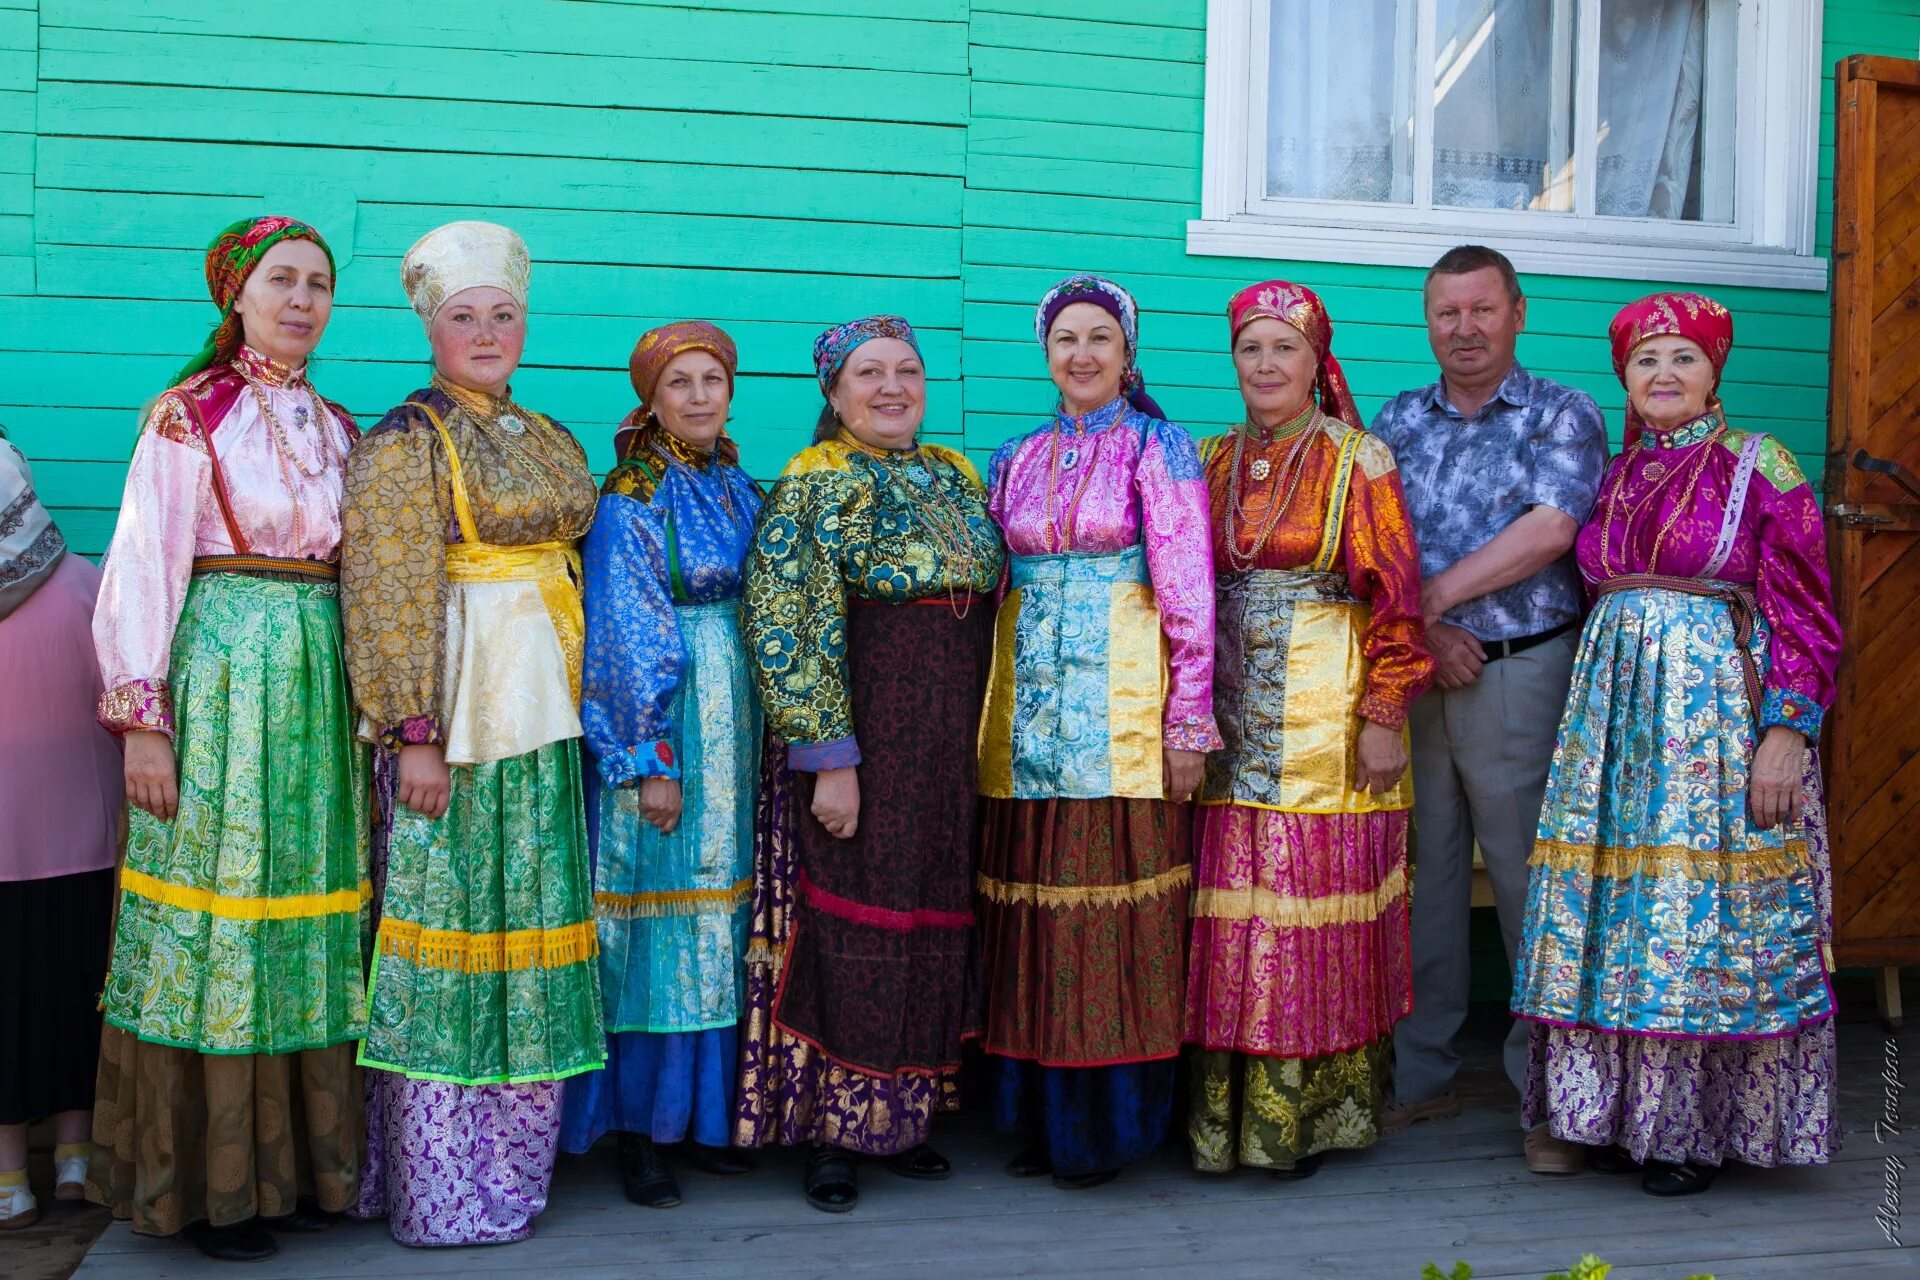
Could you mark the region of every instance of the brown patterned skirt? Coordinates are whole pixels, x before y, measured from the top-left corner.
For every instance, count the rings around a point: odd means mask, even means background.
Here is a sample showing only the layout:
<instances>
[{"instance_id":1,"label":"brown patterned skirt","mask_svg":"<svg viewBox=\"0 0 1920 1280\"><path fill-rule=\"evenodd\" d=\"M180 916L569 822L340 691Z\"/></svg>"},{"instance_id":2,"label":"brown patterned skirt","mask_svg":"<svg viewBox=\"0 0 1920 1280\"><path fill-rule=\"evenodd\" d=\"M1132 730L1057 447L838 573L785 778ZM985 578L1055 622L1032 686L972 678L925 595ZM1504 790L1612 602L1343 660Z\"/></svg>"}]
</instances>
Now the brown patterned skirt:
<instances>
[{"instance_id":1,"label":"brown patterned skirt","mask_svg":"<svg viewBox=\"0 0 1920 1280\"><path fill-rule=\"evenodd\" d=\"M848 613L848 652L852 721L861 752L859 826L851 840L831 837L809 811L814 778L801 777L797 797L798 888L793 933L773 1015L779 1029L816 1047L836 1063L866 1075L957 1071L963 1038L979 1031L979 995L973 959L972 862L976 814L974 751L991 637L992 611L980 603L960 618L942 601L895 605L858 602Z\"/></svg>"},{"instance_id":2,"label":"brown patterned skirt","mask_svg":"<svg viewBox=\"0 0 1920 1280\"><path fill-rule=\"evenodd\" d=\"M988 1052L1054 1067L1096 1067L1176 1057L1183 1034L1185 928L1190 877L1191 811L1187 804L1141 799L1103 798L1042 800L992 799L985 802L978 888L986 967Z\"/></svg>"},{"instance_id":3,"label":"brown patterned skirt","mask_svg":"<svg viewBox=\"0 0 1920 1280\"><path fill-rule=\"evenodd\" d=\"M103 1030L87 1196L144 1235L168 1236L201 1219L218 1226L292 1213L298 1197L312 1197L324 1211L344 1211L357 1201L365 1133L363 1089L353 1042L283 1055L208 1055L139 1040L111 1024Z\"/></svg>"}]
</instances>

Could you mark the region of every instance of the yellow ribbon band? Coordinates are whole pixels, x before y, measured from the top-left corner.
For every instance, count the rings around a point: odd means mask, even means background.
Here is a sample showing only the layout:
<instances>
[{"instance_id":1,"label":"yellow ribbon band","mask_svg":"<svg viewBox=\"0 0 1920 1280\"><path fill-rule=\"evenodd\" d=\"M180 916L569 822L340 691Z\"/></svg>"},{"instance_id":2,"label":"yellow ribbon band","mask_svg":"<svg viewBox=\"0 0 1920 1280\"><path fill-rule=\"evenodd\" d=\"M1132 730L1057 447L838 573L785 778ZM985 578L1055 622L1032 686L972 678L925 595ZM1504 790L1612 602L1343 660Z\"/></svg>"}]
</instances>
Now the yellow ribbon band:
<instances>
[{"instance_id":1,"label":"yellow ribbon band","mask_svg":"<svg viewBox=\"0 0 1920 1280\"><path fill-rule=\"evenodd\" d=\"M1107 907L1131 905L1157 898L1186 886L1191 881L1191 866L1183 864L1151 877L1118 885L1056 886L1000 880L983 874L976 876L976 888L987 900L1003 904L1024 904L1053 909L1069 909L1082 906Z\"/></svg>"},{"instance_id":2,"label":"yellow ribbon band","mask_svg":"<svg viewBox=\"0 0 1920 1280\"><path fill-rule=\"evenodd\" d=\"M1202 887L1193 896L1192 916L1236 921L1258 920L1285 928L1314 928L1340 924L1372 923L1406 895L1405 868L1396 867L1373 892L1307 897L1282 895L1263 887L1228 888Z\"/></svg>"},{"instance_id":3,"label":"yellow ribbon band","mask_svg":"<svg viewBox=\"0 0 1920 1280\"><path fill-rule=\"evenodd\" d=\"M174 885L132 868L122 868L120 887L129 894L178 909L204 912L219 918L243 920L296 919L359 912L372 896L372 883L364 879L357 889L344 889L322 894L308 894L279 897L249 896L224 896L207 889Z\"/></svg>"}]
</instances>

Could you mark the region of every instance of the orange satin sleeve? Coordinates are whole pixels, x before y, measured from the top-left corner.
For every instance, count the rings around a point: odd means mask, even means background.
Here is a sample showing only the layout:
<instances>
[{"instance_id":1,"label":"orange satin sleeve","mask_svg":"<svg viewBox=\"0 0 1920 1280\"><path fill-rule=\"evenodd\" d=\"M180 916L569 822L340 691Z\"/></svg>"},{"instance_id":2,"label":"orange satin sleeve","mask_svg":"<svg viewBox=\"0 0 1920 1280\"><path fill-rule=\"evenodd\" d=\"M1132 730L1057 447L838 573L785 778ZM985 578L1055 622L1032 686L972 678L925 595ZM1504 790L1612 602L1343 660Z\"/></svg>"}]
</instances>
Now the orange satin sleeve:
<instances>
[{"instance_id":1,"label":"orange satin sleeve","mask_svg":"<svg viewBox=\"0 0 1920 1280\"><path fill-rule=\"evenodd\" d=\"M1390 728L1403 727L1410 703L1430 686L1436 662L1427 648L1420 599L1420 570L1416 539L1397 470L1384 443L1369 439L1361 451L1353 473L1343 532L1343 564L1353 591L1371 607L1363 631L1363 651L1368 662L1367 688L1357 709L1363 718Z\"/></svg>"}]
</instances>

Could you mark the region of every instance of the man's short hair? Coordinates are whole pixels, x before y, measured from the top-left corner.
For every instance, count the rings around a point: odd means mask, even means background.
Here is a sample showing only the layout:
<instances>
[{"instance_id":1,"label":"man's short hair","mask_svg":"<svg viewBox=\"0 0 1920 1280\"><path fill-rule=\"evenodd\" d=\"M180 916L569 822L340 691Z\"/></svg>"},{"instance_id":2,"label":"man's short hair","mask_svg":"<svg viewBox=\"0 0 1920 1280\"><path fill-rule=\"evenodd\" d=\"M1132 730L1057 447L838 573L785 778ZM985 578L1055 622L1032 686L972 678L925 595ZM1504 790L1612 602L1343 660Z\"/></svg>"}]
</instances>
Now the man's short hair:
<instances>
[{"instance_id":1,"label":"man's short hair","mask_svg":"<svg viewBox=\"0 0 1920 1280\"><path fill-rule=\"evenodd\" d=\"M1449 250L1440 257L1429 270L1423 282L1423 293L1436 275L1463 275L1490 268L1497 270L1500 274L1511 302L1518 304L1524 295L1514 266L1504 254L1490 247L1479 245L1460 245Z\"/></svg>"}]
</instances>

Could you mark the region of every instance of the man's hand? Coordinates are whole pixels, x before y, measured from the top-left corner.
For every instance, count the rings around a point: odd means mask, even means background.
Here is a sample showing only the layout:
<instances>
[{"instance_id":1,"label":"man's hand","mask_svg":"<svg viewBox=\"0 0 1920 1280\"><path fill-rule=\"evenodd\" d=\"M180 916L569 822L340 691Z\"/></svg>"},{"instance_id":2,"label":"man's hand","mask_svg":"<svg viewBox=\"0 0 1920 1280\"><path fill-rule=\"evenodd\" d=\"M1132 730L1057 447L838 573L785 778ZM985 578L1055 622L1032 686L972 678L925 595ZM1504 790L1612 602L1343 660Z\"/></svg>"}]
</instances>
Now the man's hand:
<instances>
[{"instance_id":1,"label":"man's hand","mask_svg":"<svg viewBox=\"0 0 1920 1280\"><path fill-rule=\"evenodd\" d=\"M1427 643L1436 660L1435 683L1444 690L1464 689L1478 680L1486 660L1485 651L1478 639L1463 628L1445 622L1429 622L1426 631Z\"/></svg>"}]
</instances>

